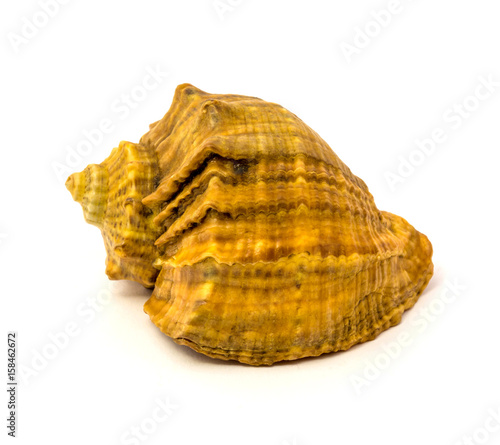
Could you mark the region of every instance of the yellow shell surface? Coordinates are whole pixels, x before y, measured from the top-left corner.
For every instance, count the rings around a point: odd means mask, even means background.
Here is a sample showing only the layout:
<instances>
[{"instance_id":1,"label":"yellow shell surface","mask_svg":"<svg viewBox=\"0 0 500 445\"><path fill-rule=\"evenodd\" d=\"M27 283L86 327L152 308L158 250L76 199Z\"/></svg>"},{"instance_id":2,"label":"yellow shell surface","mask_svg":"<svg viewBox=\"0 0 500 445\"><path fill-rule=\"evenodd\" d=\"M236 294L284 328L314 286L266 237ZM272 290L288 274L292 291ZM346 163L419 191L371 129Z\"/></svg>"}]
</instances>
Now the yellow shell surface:
<instances>
[{"instance_id":1,"label":"yellow shell surface","mask_svg":"<svg viewBox=\"0 0 500 445\"><path fill-rule=\"evenodd\" d=\"M212 357L256 365L267 364L341 350L376 337L382 331L400 322L403 312L413 306L433 274L432 247L427 238L399 216L378 210L365 183L354 175L321 138L295 115L278 105L255 98L235 95L211 95L185 83L177 88L171 109L135 144L123 141L101 165L90 165L81 173L72 175L66 183L74 198L82 204L87 221L101 228L108 254L106 273L113 279L132 279L155 289L144 310L158 327L177 342Z\"/></svg>"}]
</instances>

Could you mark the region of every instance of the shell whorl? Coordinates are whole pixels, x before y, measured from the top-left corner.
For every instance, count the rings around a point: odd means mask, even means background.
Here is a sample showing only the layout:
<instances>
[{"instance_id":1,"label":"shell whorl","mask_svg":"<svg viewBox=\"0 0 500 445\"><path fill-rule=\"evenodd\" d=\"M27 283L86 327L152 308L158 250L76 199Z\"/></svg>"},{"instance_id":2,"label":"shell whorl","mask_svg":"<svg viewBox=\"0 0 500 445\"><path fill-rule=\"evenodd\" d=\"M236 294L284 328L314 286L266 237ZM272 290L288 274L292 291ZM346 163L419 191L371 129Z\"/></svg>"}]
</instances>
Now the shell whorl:
<instances>
[{"instance_id":1,"label":"shell whorl","mask_svg":"<svg viewBox=\"0 0 500 445\"><path fill-rule=\"evenodd\" d=\"M83 171L69 176L66 185L74 199L82 205L85 220L101 229L107 253L106 262L106 273L112 280L127 279L136 281L147 287L153 287L159 271L152 264L159 254L153 243L159 235L159 228L153 224L154 213L142 204L141 199L154 190L158 172L156 157L153 151L141 145L122 141L112 152L110 156L100 165L91 164Z\"/></svg>"},{"instance_id":2,"label":"shell whorl","mask_svg":"<svg viewBox=\"0 0 500 445\"><path fill-rule=\"evenodd\" d=\"M114 278L128 278L156 287L144 308L153 322L175 341L212 357L259 365L347 349L355 344L375 338L380 332L399 322L404 311L412 307L432 276L432 247L428 239L401 217L378 210L366 184L352 173L318 134L285 108L253 97L208 94L188 84L177 87L170 111L159 121L154 123L138 144L121 143L101 165L108 177L108 188L91 193L99 201L89 208L106 209L99 219L108 254L107 274ZM83 176L74 176L69 188L82 205L93 186L83 186ZM100 201L106 194L106 205Z\"/></svg>"},{"instance_id":3,"label":"shell whorl","mask_svg":"<svg viewBox=\"0 0 500 445\"><path fill-rule=\"evenodd\" d=\"M103 167L96 164L91 164L85 168L83 172L75 173L68 178L65 185L72 195L73 199L81 204L83 209L84 217L87 223L101 227L106 212L108 188L108 171Z\"/></svg>"}]
</instances>

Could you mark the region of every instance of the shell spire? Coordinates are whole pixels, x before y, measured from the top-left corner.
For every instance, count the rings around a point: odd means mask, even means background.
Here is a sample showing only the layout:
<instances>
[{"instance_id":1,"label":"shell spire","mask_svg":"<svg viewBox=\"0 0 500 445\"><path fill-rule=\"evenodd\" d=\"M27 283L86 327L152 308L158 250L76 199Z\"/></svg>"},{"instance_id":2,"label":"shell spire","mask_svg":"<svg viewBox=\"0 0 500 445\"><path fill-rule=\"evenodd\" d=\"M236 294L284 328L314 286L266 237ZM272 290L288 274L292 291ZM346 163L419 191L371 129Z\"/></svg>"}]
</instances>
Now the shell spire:
<instances>
[{"instance_id":1,"label":"shell spire","mask_svg":"<svg viewBox=\"0 0 500 445\"><path fill-rule=\"evenodd\" d=\"M157 173L157 163L155 153L141 145L122 141L112 152L110 156L100 165L91 164L81 172L71 175L66 182L66 186L75 200L82 205L85 219L89 223L95 225L101 229L107 252L106 265L106 273L112 280L125 279L136 281L147 287L153 287L158 273L152 264L158 256L158 252L154 244L159 234L158 228L152 222L154 216L153 212L142 204L141 200L154 190Z\"/></svg>"},{"instance_id":2,"label":"shell spire","mask_svg":"<svg viewBox=\"0 0 500 445\"><path fill-rule=\"evenodd\" d=\"M175 341L211 357L260 365L347 349L354 345L375 338L380 332L400 322L403 312L413 306L433 275L431 242L401 217L379 210L365 183L353 174L320 136L286 108L251 96L208 94L188 84L178 86L169 112L141 138L139 144L121 143L100 166L104 173L89 171L70 178L69 188L74 198L82 203L87 220L99 223L108 253L107 273L112 278L127 278L155 287L144 308L154 324Z\"/></svg>"},{"instance_id":3,"label":"shell spire","mask_svg":"<svg viewBox=\"0 0 500 445\"><path fill-rule=\"evenodd\" d=\"M72 195L74 200L80 203L83 209L84 217L87 223L100 227L102 226L103 221L107 205L108 183L108 174L107 170L99 165L92 164L86 167L84 171L71 175L66 182L66 186Z\"/></svg>"}]
</instances>

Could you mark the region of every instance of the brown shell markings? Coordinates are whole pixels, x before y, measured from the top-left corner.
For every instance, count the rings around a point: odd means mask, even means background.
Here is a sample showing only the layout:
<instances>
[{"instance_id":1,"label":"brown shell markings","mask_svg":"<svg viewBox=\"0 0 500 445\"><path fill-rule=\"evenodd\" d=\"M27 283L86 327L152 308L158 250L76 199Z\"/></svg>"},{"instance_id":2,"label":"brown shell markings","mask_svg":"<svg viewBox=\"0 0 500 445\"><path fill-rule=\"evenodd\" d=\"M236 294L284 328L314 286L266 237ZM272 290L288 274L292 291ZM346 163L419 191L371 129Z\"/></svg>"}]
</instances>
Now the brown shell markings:
<instances>
[{"instance_id":1,"label":"brown shell markings","mask_svg":"<svg viewBox=\"0 0 500 445\"><path fill-rule=\"evenodd\" d=\"M153 322L175 341L212 357L257 365L301 358L345 349L376 337L380 332L400 322L403 312L413 306L433 275L432 247L428 239L401 217L378 210L367 187L313 130L285 108L253 97L208 94L186 83L178 87L170 110L135 144L123 141L101 165L89 165L83 172L72 175L66 183L75 200L81 203L87 221L101 228L108 256L106 272L111 279L131 279L155 290L144 308Z\"/></svg>"}]
</instances>

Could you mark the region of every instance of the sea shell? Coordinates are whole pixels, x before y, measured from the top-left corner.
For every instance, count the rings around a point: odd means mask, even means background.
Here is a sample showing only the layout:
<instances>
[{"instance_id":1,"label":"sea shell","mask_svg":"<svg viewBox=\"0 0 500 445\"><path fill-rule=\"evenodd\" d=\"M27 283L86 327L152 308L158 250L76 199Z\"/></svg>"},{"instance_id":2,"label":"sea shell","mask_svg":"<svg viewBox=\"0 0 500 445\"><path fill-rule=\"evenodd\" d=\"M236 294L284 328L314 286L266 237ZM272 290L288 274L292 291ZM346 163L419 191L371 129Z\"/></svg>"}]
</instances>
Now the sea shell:
<instances>
[{"instance_id":1,"label":"sea shell","mask_svg":"<svg viewBox=\"0 0 500 445\"><path fill-rule=\"evenodd\" d=\"M378 210L365 183L350 171L318 134L285 108L253 97L208 94L188 84L178 86L169 112L136 143L122 142L101 165L90 165L82 172L71 175L66 183L75 200L82 204L86 221L101 228L107 252L107 275L112 279L131 279L155 290L143 308L155 324L175 341L212 357L255 365L268 364L347 349L354 345L374 338L382 331L400 322L403 312L413 306L433 275L432 247L428 239L401 217Z\"/></svg>"}]
</instances>

